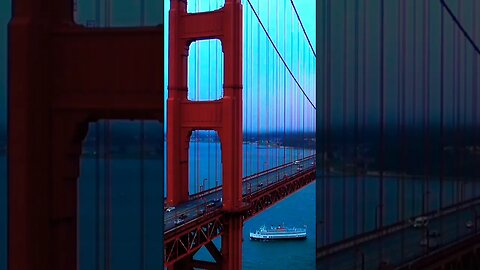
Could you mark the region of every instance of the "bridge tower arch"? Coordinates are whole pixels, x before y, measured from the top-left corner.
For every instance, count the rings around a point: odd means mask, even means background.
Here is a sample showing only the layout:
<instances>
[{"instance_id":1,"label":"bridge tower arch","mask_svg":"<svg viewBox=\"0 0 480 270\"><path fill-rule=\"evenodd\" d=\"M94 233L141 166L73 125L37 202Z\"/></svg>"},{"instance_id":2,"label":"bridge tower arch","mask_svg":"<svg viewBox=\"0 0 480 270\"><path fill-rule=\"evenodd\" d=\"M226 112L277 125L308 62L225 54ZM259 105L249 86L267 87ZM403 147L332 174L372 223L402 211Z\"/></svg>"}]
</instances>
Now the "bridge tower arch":
<instances>
[{"instance_id":1,"label":"bridge tower arch","mask_svg":"<svg viewBox=\"0 0 480 270\"><path fill-rule=\"evenodd\" d=\"M167 112L167 202L171 205L177 205L188 200L188 151L190 135L195 130L216 130L220 138L222 155L223 207L225 214L225 229L222 238L222 269L241 269L242 220L239 214L242 208L242 82L243 21L241 0L226 0L224 7L214 11L189 14L187 10L188 1L182 0L172 0L169 13L169 66ZM224 55L224 95L221 99L213 101L191 101L187 99L188 84L187 71L189 46L193 42L208 39L217 39L221 42ZM186 260L177 263L178 267L185 267Z\"/></svg>"},{"instance_id":2,"label":"bridge tower arch","mask_svg":"<svg viewBox=\"0 0 480 270\"><path fill-rule=\"evenodd\" d=\"M12 17L8 27L8 63L9 67L8 96L8 202L8 268L17 270L50 269L54 270L77 269L77 185L82 142L87 133L88 123L104 119L138 119L163 121L164 82L163 77L164 42L163 26L130 28L87 28L73 23L73 0L12 0Z\"/></svg>"}]
</instances>

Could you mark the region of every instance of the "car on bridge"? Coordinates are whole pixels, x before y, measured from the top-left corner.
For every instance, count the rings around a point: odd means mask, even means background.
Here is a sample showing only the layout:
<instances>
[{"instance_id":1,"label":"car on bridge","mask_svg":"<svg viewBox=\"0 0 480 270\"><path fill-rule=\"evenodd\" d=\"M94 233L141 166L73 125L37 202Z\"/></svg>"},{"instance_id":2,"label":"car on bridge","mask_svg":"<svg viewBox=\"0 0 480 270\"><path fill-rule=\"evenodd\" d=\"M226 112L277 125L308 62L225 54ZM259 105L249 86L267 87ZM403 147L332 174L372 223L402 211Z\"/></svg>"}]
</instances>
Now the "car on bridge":
<instances>
[{"instance_id":1,"label":"car on bridge","mask_svg":"<svg viewBox=\"0 0 480 270\"><path fill-rule=\"evenodd\" d=\"M167 212L170 212L176 209L174 208L176 207L171 206L173 207L168 207L164 210Z\"/></svg>"},{"instance_id":2,"label":"car on bridge","mask_svg":"<svg viewBox=\"0 0 480 270\"><path fill-rule=\"evenodd\" d=\"M211 201L207 202L206 207L209 208L207 207L212 207L218 202L217 199L212 199L214 200L209 200Z\"/></svg>"},{"instance_id":3,"label":"car on bridge","mask_svg":"<svg viewBox=\"0 0 480 270\"><path fill-rule=\"evenodd\" d=\"M179 214L179 218L182 219L186 219L187 217L188 216L184 213L183 212L180 216Z\"/></svg>"},{"instance_id":4,"label":"car on bridge","mask_svg":"<svg viewBox=\"0 0 480 270\"><path fill-rule=\"evenodd\" d=\"M415 228L426 227L428 225L429 221L428 217L424 216L420 216L420 217L415 218L413 222L413 227Z\"/></svg>"},{"instance_id":5,"label":"car on bridge","mask_svg":"<svg viewBox=\"0 0 480 270\"><path fill-rule=\"evenodd\" d=\"M181 218L178 218L174 220L174 224L176 225L180 225L184 223L185 221L185 220Z\"/></svg>"}]
</instances>

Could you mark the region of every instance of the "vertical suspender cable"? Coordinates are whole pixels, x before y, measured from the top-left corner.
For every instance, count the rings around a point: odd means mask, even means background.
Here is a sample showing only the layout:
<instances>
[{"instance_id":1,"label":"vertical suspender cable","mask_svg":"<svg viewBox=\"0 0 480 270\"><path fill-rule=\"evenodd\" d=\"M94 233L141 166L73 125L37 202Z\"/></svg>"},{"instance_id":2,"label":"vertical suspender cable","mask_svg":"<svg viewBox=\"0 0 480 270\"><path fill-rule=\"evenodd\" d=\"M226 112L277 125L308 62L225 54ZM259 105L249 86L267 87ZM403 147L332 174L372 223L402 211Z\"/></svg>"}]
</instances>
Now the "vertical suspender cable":
<instances>
[{"instance_id":1,"label":"vertical suspender cable","mask_svg":"<svg viewBox=\"0 0 480 270\"><path fill-rule=\"evenodd\" d=\"M416 2L413 6L413 51L412 55L413 65L413 74L412 82L413 80L412 95L412 122L411 129L414 134L416 131L415 119L416 115L415 111L416 103L415 105L416 95L416 16L417 18L416 9ZM416 198L415 192L416 188L415 189L416 184L413 180L411 186L411 193L413 198ZM412 211L411 215L413 216L417 215L415 205L415 199L413 199L412 202Z\"/></svg>"},{"instance_id":2,"label":"vertical suspender cable","mask_svg":"<svg viewBox=\"0 0 480 270\"><path fill-rule=\"evenodd\" d=\"M290 127L289 134L289 139L293 141L293 137L295 117L295 105L296 103L294 99L293 91L290 90L293 89L293 82L291 78L288 79L290 79L289 96L290 96L289 100L291 103L289 107L290 107L290 122L289 129ZM293 65L294 61L293 57L294 47L294 42L293 42L295 39L293 35L293 18L291 18L290 22L291 20L290 27L291 25L290 34L290 56L291 62ZM290 161L293 161L296 157L296 149L292 147L291 151L290 152Z\"/></svg>"},{"instance_id":3,"label":"vertical suspender cable","mask_svg":"<svg viewBox=\"0 0 480 270\"><path fill-rule=\"evenodd\" d=\"M455 144L458 148L460 141L460 107L461 101L460 90L461 62L460 64L461 58L461 48L460 31L456 30L456 38L457 42L456 53L456 82L454 90L456 98L455 99L456 102L455 107ZM456 203L460 203L460 196L459 187L461 179L460 175L458 170L456 174ZM456 158L457 162L455 163L457 164L456 168L459 168L461 165L460 159L461 153L458 158ZM461 14L461 4L459 0L457 7L457 11Z\"/></svg>"},{"instance_id":4,"label":"vertical suspender cable","mask_svg":"<svg viewBox=\"0 0 480 270\"><path fill-rule=\"evenodd\" d=\"M455 140L456 136L455 111L455 103L456 105L455 99L456 77L458 67L457 64L457 30L454 25L453 28L452 38L453 44L453 49L452 70L453 68L452 77L452 84L451 88L452 94L451 104L452 112L450 121L452 122L449 133L453 135L451 139L452 142L455 146L457 142ZM456 180L453 176L452 186L451 190L452 204L455 204L455 196ZM457 158L453 162L455 168L458 167Z\"/></svg>"},{"instance_id":5,"label":"vertical suspender cable","mask_svg":"<svg viewBox=\"0 0 480 270\"><path fill-rule=\"evenodd\" d=\"M262 65L258 65L258 69L259 71L257 74L257 89L258 95L256 99L257 111L257 142L256 149L257 151L256 156L259 157L260 138L260 96L261 92L260 77L260 66ZM260 44L260 25L258 25L257 40L257 48L259 48L257 53L258 57L257 59L258 59L257 63L261 63L260 56L261 49ZM257 161L256 172L260 171L260 159L257 158ZM260 2L258 2L259 5L258 10L260 14Z\"/></svg>"},{"instance_id":6,"label":"vertical suspender cable","mask_svg":"<svg viewBox=\"0 0 480 270\"><path fill-rule=\"evenodd\" d=\"M440 126L441 154L440 175L439 198L439 209L443 209L443 191L445 172L444 168L445 164L445 155L443 150L445 146L444 116L444 79L445 75L444 68L444 44L445 40L444 25L444 10L442 6L441 10L441 14L440 43L440 78L441 76L440 83L440 105L439 103L440 111ZM440 222L440 230L444 231L443 230L443 222Z\"/></svg>"},{"instance_id":7,"label":"vertical suspender cable","mask_svg":"<svg viewBox=\"0 0 480 270\"><path fill-rule=\"evenodd\" d=\"M359 80L358 81L359 56L359 0L355 0L354 29L355 32L354 37L354 65L355 69L354 76L354 136L354 149L355 167L358 168L358 162L359 158L358 151L358 128L359 130L358 123L359 106L358 102ZM354 182L353 217L356 222L354 222L353 234L357 236L358 230L358 223L359 219L358 214L358 207L360 203L359 199L358 188L358 169L356 169L355 172Z\"/></svg>"},{"instance_id":8,"label":"vertical suspender cable","mask_svg":"<svg viewBox=\"0 0 480 270\"><path fill-rule=\"evenodd\" d=\"M95 169L96 176L95 179L95 239L95 266L97 270L101 270L100 249L100 209L101 205L100 198L100 182L101 184L100 175L100 124L98 120L95 124L95 128L96 132L95 137L95 146L96 150L95 157L96 157L95 164L96 162ZM97 27L100 26L101 15L100 14L100 0L95 0L95 24Z\"/></svg>"},{"instance_id":9,"label":"vertical suspender cable","mask_svg":"<svg viewBox=\"0 0 480 270\"><path fill-rule=\"evenodd\" d=\"M219 53L218 42L215 42L215 87L216 97L221 96L217 93L219 93L221 85L218 81L218 71L219 73L218 66L218 57ZM215 147L215 188L218 184L218 176L219 178L218 171L218 167L220 163L218 159L218 152L220 147ZM215 143L219 145L222 144L217 136L218 142ZM215 2L218 4L218 1Z\"/></svg>"},{"instance_id":10,"label":"vertical suspender cable","mask_svg":"<svg viewBox=\"0 0 480 270\"><path fill-rule=\"evenodd\" d=\"M268 166L269 162L269 134L270 130L269 123L269 109L270 111L269 104L270 83L269 85L270 79L269 55L268 44L268 39L266 39L265 47L266 61L266 66L265 64L266 72L266 90L265 88L266 102L265 112L266 118L266 126L265 130L266 134L265 133L266 139L266 166ZM270 4L269 6L270 1L267 1L267 31L270 31ZM264 166L263 170L267 170L269 168Z\"/></svg>"},{"instance_id":11,"label":"vertical suspender cable","mask_svg":"<svg viewBox=\"0 0 480 270\"><path fill-rule=\"evenodd\" d=\"M423 98L423 123L424 147L423 151L424 151L423 173L425 178L423 182L422 189L422 214L428 213L428 185L429 177L427 172L428 154L427 152L428 148L427 144L428 142L427 128L428 130L427 121L427 93L428 89L427 74L427 37L428 33L427 26L427 1L424 1L423 4L423 47L423 68L422 72L423 82L422 80L423 85L422 90Z\"/></svg>"},{"instance_id":12,"label":"vertical suspender cable","mask_svg":"<svg viewBox=\"0 0 480 270\"><path fill-rule=\"evenodd\" d=\"M110 142L110 123L107 119L104 123L104 190L105 194L104 196L105 202L104 206L105 208L104 212L105 216L104 227L105 238L104 240L105 246L104 244L105 252L104 250L105 258L105 269L110 270L111 259L110 254L111 256L110 242L111 244L111 216L110 193L111 188L110 162Z\"/></svg>"},{"instance_id":13,"label":"vertical suspender cable","mask_svg":"<svg viewBox=\"0 0 480 270\"><path fill-rule=\"evenodd\" d=\"M140 233L141 240L140 251L140 269L143 270L145 269L145 251L146 253L145 244L146 246L145 239L145 181L145 177L144 172L145 168L145 164L144 160L145 156L145 129L144 120L140 120L140 138L141 146L140 144L141 149L140 154L140 204L141 202L140 209L141 216ZM140 22L141 26L145 26L145 0L140 0Z\"/></svg>"},{"instance_id":14,"label":"vertical suspender cable","mask_svg":"<svg viewBox=\"0 0 480 270\"><path fill-rule=\"evenodd\" d=\"M397 100L396 107L396 121L397 119L396 127L397 135L400 136L401 116L400 110L401 104L401 75L402 77L401 70L401 11L402 13L401 6L402 1L398 1L397 4L397 45L398 43L397 52L397 91L396 102ZM400 195L401 193L401 176L397 176L396 179L397 198L396 221L400 221L401 201L402 199ZM399 163L401 163L401 157L399 154ZM403 246L403 237L401 243Z\"/></svg>"},{"instance_id":15,"label":"vertical suspender cable","mask_svg":"<svg viewBox=\"0 0 480 270\"><path fill-rule=\"evenodd\" d=\"M396 221L403 221L405 217L404 205L405 201L404 190L406 178L404 177L405 173L405 140L405 61L406 63L405 46L406 19L405 16L406 11L405 8L405 1L399 1L399 10L398 23L399 35L398 37L400 46L399 51L399 71L400 75L398 79L399 81L398 88L400 105L397 113L400 113L398 131L400 134L400 169L402 174L397 181L399 181L398 217ZM405 232L402 230L401 241L401 260L404 260L405 246Z\"/></svg>"},{"instance_id":16,"label":"vertical suspender cable","mask_svg":"<svg viewBox=\"0 0 480 270\"><path fill-rule=\"evenodd\" d=\"M254 119L253 114L254 106L253 108L254 93L258 93L258 89L254 90L254 84L255 80L254 71L254 60L253 62L254 57L253 42L254 38L253 17L250 12L250 22L249 26L250 32L250 45L249 43L250 50L250 68L251 72L250 77L250 89L251 93L250 98L250 107L249 105L250 111L250 137L252 141L254 137ZM250 158L250 173L252 173L254 169L254 165L253 160L254 159ZM253 151L252 147L254 147L253 143L249 148L250 152L254 152Z\"/></svg>"},{"instance_id":17,"label":"vertical suspender cable","mask_svg":"<svg viewBox=\"0 0 480 270\"><path fill-rule=\"evenodd\" d=\"M111 126L109 120L105 120L105 133L104 137L106 150L105 148L105 190L106 194L105 198L106 202L106 211L105 211L107 219L105 223L105 230L106 236L105 245L106 253L105 251L106 259L106 263L105 270L111 270L111 238L112 234L111 213L111 186L110 161L111 163L110 155L111 151L110 146ZM105 27L110 27L111 19L111 5L110 0L105 0Z\"/></svg>"},{"instance_id":18,"label":"vertical suspender cable","mask_svg":"<svg viewBox=\"0 0 480 270\"><path fill-rule=\"evenodd\" d=\"M243 41L243 47L244 51L243 54L247 56L245 59L245 64L243 68L243 71L245 75L244 80L245 78L244 84L243 82L244 87L243 92L245 96L243 104L248 104L249 78L250 74L249 70L250 64L250 57L248 57L248 52L244 50L248 47L250 41L249 38L249 29L248 20L249 18L248 13L248 9L244 14L245 34L245 38ZM244 123L243 132L247 132L247 136L243 139L249 140L248 136L248 125L249 123L247 107L249 105L245 105L243 108L243 125ZM247 155L249 148L247 143L245 151L243 151L244 155L242 156L244 169L243 173L247 172L246 175L249 175L248 170L248 160Z\"/></svg>"},{"instance_id":19,"label":"vertical suspender cable","mask_svg":"<svg viewBox=\"0 0 480 270\"><path fill-rule=\"evenodd\" d=\"M203 190L207 190L207 183L211 177L210 173L211 157L210 151L211 145L211 139L212 131L208 131L207 136L207 158L208 162L207 163L207 178L206 176L207 181L204 181L201 179L203 181L201 185L203 185ZM209 71L207 85L208 93L207 91L208 99L209 100L211 100L211 94L210 96L211 88L211 58L211 40L208 40L208 73ZM211 9L211 2L210 0L208 5L209 9L210 11ZM219 97L215 97L216 100Z\"/></svg>"},{"instance_id":20,"label":"vertical suspender cable","mask_svg":"<svg viewBox=\"0 0 480 270\"><path fill-rule=\"evenodd\" d=\"M330 244L330 223L331 225L330 214L331 211L330 206L330 161L331 151L330 138L331 126L330 122L331 104L331 43L331 0L326 1L328 5L327 12L327 36L326 40L327 44L327 61L326 74L327 78L326 95L326 126L326 154L328 159L326 168L327 172L326 179L326 187L325 192L326 208L325 206L326 214L324 220L326 241L325 244Z\"/></svg>"},{"instance_id":21,"label":"vertical suspender cable","mask_svg":"<svg viewBox=\"0 0 480 270\"><path fill-rule=\"evenodd\" d=\"M381 0L380 3L380 83L379 87L380 93L380 160L380 178L379 201L379 228L383 228L384 196L384 181L383 177L384 171L384 118L385 120L384 113L384 56L384 0ZM380 257L382 257L383 249L383 239L380 239L380 245L379 247Z\"/></svg>"},{"instance_id":22,"label":"vertical suspender cable","mask_svg":"<svg viewBox=\"0 0 480 270\"><path fill-rule=\"evenodd\" d=\"M287 131L286 133L287 116L287 71L283 69L283 164L287 163L286 140ZM286 17L287 17L286 0L284 0L283 3L283 32L285 33L287 32L287 28ZM287 55L287 42L285 37L283 40L283 55Z\"/></svg>"},{"instance_id":23,"label":"vertical suspender cable","mask_svg":"<svg viewBox=\"0 0 480 270\"><path fill-rule=\"evenodd\" d=\"M458 44L457 51L458 49L457 68L457 88L455 89L458 95L457 98L457 129L456 134L457 146L462 146L462 130L461 115L462 93L461 89L462 79L462 73L466 72L463 71L462 58L462 42L461 35L460 31L457 31ZM463 180L462 171L457 169L459 171L456 173L457 177L457 203L461 203L462 199ZM464 155L462 150L458 159L458 168L462 168ZM458 9L459 17L462 18L462 5L461 1L458 1ZM460 232L460 227L457 221L457 238ZM459 210L456 217L459 219Z\"/></svg>"},{"instance_id":24,"label":"vertical suspender cable","mask_svg":"<svg viewBox=\"0 0 480 270\"><path fill-rule=\"evenodd\" d=\"M467 40L464 38L462 38L463 42L463 59L462 57L463 63L463 76L464 74L463 83L464 90L463 99L463 129L461 133L461 146L469 145L467 143L468 139L467 128L466 122L467 124ZM464 201L466 199L466 195L465 184L468 184L468 168L466 158L466 152L462 150L462 158L460 159L462 163L460 168L464 168L463 170L464 176L462 177L461 188L461 201ZM463 7L461 10L461 14L463 14Z\"/></svg>"},{"instance_id":25,"label":"vertical suspender cable","mask_svg":"<svg viewBox=\"0 0 480 270\"><path fill-rule=\"evenodd\" d=\"M405 130L406 118L405 114L406 112L405 108L406 92L406 67L407 59L406 50L407 46L406 35L407 28L406 7L405 1L401 1L402 17L401 15L402 23L401 31L402 33L402 48L400 56L401 56L401 64L402 76L401 80L402 84L401 109L401 113L402 117L401 122L401 144L400 164L402 175L405 175L406 165L405 167L406 153L407 153L405 148L407 147ZM402 190L400 199L402 200L402 207L401 220L405 219L405 213L406 209L405 204L406 200L405 195L405 177L401 177L402 184L401 188Z\"/></svg>"},{"instance_id":26,"label":"vertical suspender cable","mask_svg":"<svg viewBox=\"0 0 480 270\"><path fill-rule=\"evenodd\" d=\"M304 145L306 143L305 138L305 121L306 117L305 112L305 100L304 100L301 98L300 97L302 107L301 111L302 119L302 125L303 141ZM303 66L302 64L303 69L304 85L306 84L305 76L306 74L306 67L305 63L307 62L305 56L306 58L306 54L305 52L306 46L303 46L303 62L302 60ZM303 149L303 154L302 158L305 158L305 151L307 146L304 146ZM308 87L307 90L308 92Z\"/></svg>"},{"instance_id":27,"label":"vertical suspender cable","mask_svg":"<svg viewBox=\"0 0 480 270\"><path fill-rule=\"evenodd\" d=\"M366 74L367 64L367 29L368 31L367 22L367 3L368 2L364 1L362 11L363 15L362 19L363 23L363 37L362 60L363 58L362 65L362 79L363 77L362 86L363 96L362 105L363 108L362 113L362 140L364 143L367 137L366 132L366 123L367 119L366 115L367 105L367 78ZM366 183L365 185L366 179L365 174L363 174L362 179L362 188L361 186L362 192L362 222L361 233L365 232L365 225L366 215L365 211L366 205L366 194L365 190ZM368 165L367 160L364 160L366 169Z\"/></svg>"},{"instance_id":28,"label":"vertical suspender cable","mask_svg":"<svg viewBox=\"0 0 480 270\"><path fill-rule=\"evenodd\" d=\"M195 193L199 193L200 173L200 140L199 142L200 136L200 131L194 131L195 137L195 153L196 161L195 159L196 172L194 175L194 181ZM196 62L195 66L196 82L196 99L198 102L201 98L200 95L201 91L200 90L201 86L200 79L200 42L196 42ZM200 6L200 1L195 1L195 8L196 12L199 12Z\"/></svg>"},{"instance_id":29,"label":"vertical suspender cable","mask_svg":"<svg viewBox=\"0 0 480 270\"><path fill-rule=\"evenodd\" d=\"M141 222L140 227L140 235L141 239L140 252L140 269L145 270L145 250L146 252L145 245L145 188L145 177L144 172L145 168L145 164L144 160L145 156L145 132L144 128L145 128L143 119L140 123L140 145L141 149L140 150L140 213L141 217L140 218Z\"/></svg>"},{"instance_id":30,"label":"vertical suspender cable","mask_svg":"<svg viewBox=\"0 0 480 270\"><path fill-rule=\"evenodd\" d=\"M96 130L95 139L95 175L96 173L95 180L95 266L97 270L101 270L100 261L100 256L99 258L100 250L100 180L100 135L100 125L98 121L95 124L95 132Z\"/></svg>"},{"instance_id":31,"label":"vertical suspender cable","mask_svg":"<svg viewBox=\"0 0 480 270\"><path fill-rule=\"evenodd\" d=\"M280 67L278 58L277 57L277 62L274 66L275 70L275 78L276 76L275 83L275 143L276 141L275 148L275 155L276 159L275 164L274 166L278 166L280 165L279 160L278 129L279 123L278 124L279 118L279 92L280 86L279 71L279 67ZM275 5L276 9L275 13L276 15L276 41L279 42L279 10L278 5L279 4ZM277 173L277 177L278 179L278 175Z\"/></svg>"},{"instance_id":32,"label":"vertical suspender cable","mask_svg":"<svg viewBox=\"0 0 480 270\"><path fill-rule=\"evenodd\" d=\"M347 54L347 1L345 0L343 2L344 7L343 12L343 50L343 98L342 107L343 111L342 115L343 127L341 138L342 142L342 153L343 157L342 168L342 184L343 218L342 235L344 240L346 238L347 216L347 202L346 171L346 167L347 159L346 155L347 133L346 121L347 109Z\"/></svg>"},{"instance_id":33,"label":"vertical suspender cable","mask_svg":"<svg viewBox=\"0 0 480 270\"><path fill-rule=\"evenodd\" d=\"M380 161L380 180L379 201L380 205L379 216L379 227L383 227L383 213L384 209L383 195L383 184L384 156L384 0L381 0L380 5L381 12L380 17L381 22L380 23L380 86L379 84L380 92Z\"/></svg>"},{"instance_id":34,"label":"vertical suspender cable","mask_svg":"<svg viewBox=\"0 0 480 270\"><path fill-rule=\"evenodd\" d=\"M472 105L472 116L473 138L472 143L475 147L474 151L477 151L478 141L478 136L477 113L477 106L476 108L477 100L477 93L478 87L477 74L477 70L478 56L473 49L472 52L472 71L473 69L472 78L472 101L471 99ZM473 1L472 14L473 40L476 40L477 36L476 15L475 17L476 11L476 1ZM476 181L477 180L473 179L472 184L472 197L477 197L477 190ZM475 163L478 164L478 154L475 157ZM473 174L472 177L476 177L478 175Z\"/></svg>"}]
</instances>

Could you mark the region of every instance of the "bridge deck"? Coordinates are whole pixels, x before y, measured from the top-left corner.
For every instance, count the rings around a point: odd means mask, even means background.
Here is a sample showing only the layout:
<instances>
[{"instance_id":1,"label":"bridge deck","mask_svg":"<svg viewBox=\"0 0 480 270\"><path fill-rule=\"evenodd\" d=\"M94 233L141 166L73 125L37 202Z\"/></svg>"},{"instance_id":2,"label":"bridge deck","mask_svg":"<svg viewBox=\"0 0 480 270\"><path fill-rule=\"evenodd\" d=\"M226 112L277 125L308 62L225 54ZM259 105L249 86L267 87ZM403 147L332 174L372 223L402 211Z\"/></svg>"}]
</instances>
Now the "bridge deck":
<instances>
[{"instance_id":1,"label":"bridge deck","mask_svg":"<svg viewBox=\"0 0 480 270\"><path fill-rule=\"evenodd\" d=\"M327 245L317 249L317 269L333 269L332 266L336 269L351 269L362 264L369 269L369 267L378 267L382 260L397 265L410 261L425 255L435 249L433 244L429 250L424 246L420 245L420 241L425 239L426 228L414 228L409 221L402 221L371 232L366 233L334 243ZM437 237L429 237L429 241L434 242L437 248L451 244L461 238L467 237L476 234L475 227L467 228L465 225L467 221L471 221L475 224L476 214L480 209L480 199L472 199L472 200L459 204L447 207L439 211L431 212L425 215L429 220L428 228L430 232L434 230L441 234Z\"/></svg>"},{"instance_id":2,"label":"bridge deck","mask_svg":"<svg viewBox=\"0 0 480 270\"><path fill-rule=\"evenodd\" d=\"M173 221L182 215L186 215L185 223L201 218L205 215L219 209L223 206L220 201L215 202L213 206L207 207L208 203L215 199L219 200L222 195L222 188L220 185L219 187L191 196L191 200L175 207L175 209L170 212L165 212L164 220L165 226L164 232L167 233L182 225L175 225ZM315 167L315 155L313 155L300 160L298 165L294 161L251 176L245 177L243 180L243 195L246 196L252 195L270 187L274 184L282 181L287 176L291 176L299 172L298 168L301 164L303 167L302 171L305 171Z\"/></svg>"}]
</instances>

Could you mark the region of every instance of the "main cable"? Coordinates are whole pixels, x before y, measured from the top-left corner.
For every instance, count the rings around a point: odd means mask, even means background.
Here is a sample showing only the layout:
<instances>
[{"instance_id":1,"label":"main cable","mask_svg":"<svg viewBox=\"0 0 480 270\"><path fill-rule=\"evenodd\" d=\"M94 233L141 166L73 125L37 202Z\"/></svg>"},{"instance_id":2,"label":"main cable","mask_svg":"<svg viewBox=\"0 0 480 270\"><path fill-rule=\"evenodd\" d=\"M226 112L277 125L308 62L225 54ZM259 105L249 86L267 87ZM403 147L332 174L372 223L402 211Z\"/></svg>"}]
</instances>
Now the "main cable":
<instances>
[{"instance_id":1,"label":"main cable","mask_svg":"<svg viewBox=\"0 0 480 270\"><path fill-rule=\"evenodd\" d=\"M305 97L309 102L314 109L316 110L315 106L311 100L305 92L303 88L300 84L297 79L294 75L291 70L288 66L283 57L276 46L262 22L260 18L252 4L250 0L247 0L258 21L265 33L266 33L267 37L277 53L280 58L292 77L302 92Z\"/></svg>"}]
</instances>

